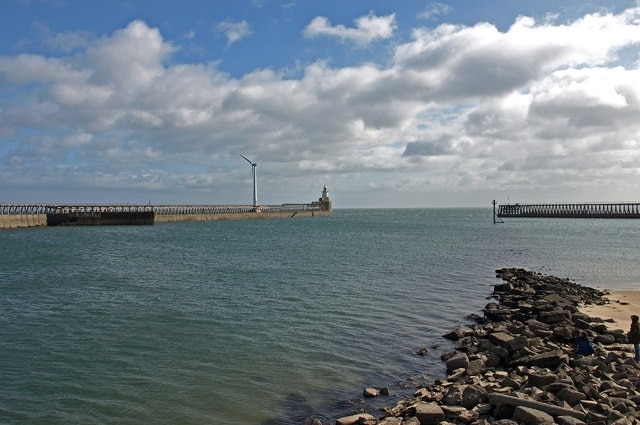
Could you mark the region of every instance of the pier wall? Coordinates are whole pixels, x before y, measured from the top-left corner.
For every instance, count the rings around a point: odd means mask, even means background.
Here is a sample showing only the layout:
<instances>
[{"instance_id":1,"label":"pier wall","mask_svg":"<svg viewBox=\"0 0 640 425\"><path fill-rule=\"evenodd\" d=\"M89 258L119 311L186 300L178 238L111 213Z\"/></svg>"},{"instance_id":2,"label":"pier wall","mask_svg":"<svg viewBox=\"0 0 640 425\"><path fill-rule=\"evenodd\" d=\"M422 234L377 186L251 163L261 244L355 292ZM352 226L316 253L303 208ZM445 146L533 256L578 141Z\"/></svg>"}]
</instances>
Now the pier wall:
<instances>
[{"instance_id":1,"label":"pier wall","mask_svg":"<svg viewBox=\"0 0 640 425\"><path fill-rule=\"evenodd\" d=\"M0 229L5 229L47 226L143 225L151 225L155 223L171 222L264 219L275 218L313 217L332 216L332 203L324 201L307 204L296 204L266 205L257 210L251 206L179 205L162 206L140 205L110 206L104 205L100 206L64 205L60 206L42 205L0 205Z\"/></svg>"},{"instance_id":2,"label":"pier wall","mask_svg":"<svg viewBox=\"0 0 640 425\"><path fill-rule=\"evenodd\" d=\"M47 225L47 219L46 214L11 214L9 215L0 215L0 229L24 228L31 227L38 227Z\"/></svg>"},{"instance_id":3,"label":"pier wall","mask_svg":"<svg viewBox=\"0 0 640 425\"><path fill-rule=\"evenodd\" d=\"M260 212L212 213L208 214L204 213L184 214L155 214L155 223L168 222L204 221L231 220L262 219L275 218L313 217L331 216L331 211L272 211L270 212Z\"/></svg>"}]
</instances>

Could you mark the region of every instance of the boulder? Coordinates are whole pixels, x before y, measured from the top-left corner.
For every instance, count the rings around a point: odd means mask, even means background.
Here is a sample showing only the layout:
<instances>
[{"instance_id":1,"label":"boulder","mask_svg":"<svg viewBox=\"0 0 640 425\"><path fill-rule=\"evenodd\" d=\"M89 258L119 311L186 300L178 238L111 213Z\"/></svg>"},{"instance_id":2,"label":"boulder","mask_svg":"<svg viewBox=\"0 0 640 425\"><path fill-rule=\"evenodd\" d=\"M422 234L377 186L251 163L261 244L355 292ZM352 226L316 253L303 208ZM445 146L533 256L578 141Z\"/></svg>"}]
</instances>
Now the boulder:
<instances>
[{"instance_id":1,"label":"boulder","mask_svg":"<svg viewBox=\"0 0 640 425\"><path fill-rule=\"evenodd\" d=\"M421 425L437 425L446 418L441 407L437 403L433 402L428 403L424 402L418 402L415 407L415 416L419 421Z\"/></svg>"},{"instance_id":2,"label":"boulder","mask_svg":"<svg viewBox=\"0 0 640 425\"><path fill-rule=\"evenodd\" d=\"M566 401L569 405L574 406L587 398L585 394L577 390L569 388L563 388L557 393L557 397L561 400Z\"/></svg>"},{"instance_id":3,"label":"boulder","mask_svg":"<svg viewBox=\"0 0 640 425\"><path fill-rule=\"evenodd\" d=\"M514 338L513 336L505 332L493 332L488 335L488 337L489 341L496 345L500 346L504 346L507 342L513 340Z\"/></svg>"},{"instance_id":4,"label":"boulder","mask_svg":"<svg viewBox=\"0 0 640 425\"><path fill-rule=\"evenodd\" d=\"M381 394L380 393L379 389L372 387L366 387L363 391L363 396L366 397L377 397Z\"/></svg>"},{"instance_id":5,"label":"boulder","mask_svg":"<svg viewBox=\"0 0 640 425\"><path fill-rule=\"evenodd\" d=\"M516 407L514 412L513 419L525 425L547 425L554 424L555 422L552 416L545 412L528 407L520 406Z\"/></svg>"},{"instance_id":6,"label":"boulder","mask_svg":"<svg viewBox=\"0 0 640 425\"><path fill-rule=\"evenodd\" d=\"M336 425L350 425L361 424L372 425L376 424L377 420L373 415L365 413L361 413L352 415L340 418L336 420Z\"/></svg>"},{"instance_id":7,"label":"boulder","mask_svg":"<svg viewBox=\"0 0 640 425\"><path fill-rule=\"evenodd\" d=\"M511 366L524 366L531 367L536 366L536 367L553 369L557 368L561 364L569 364L569 357L561 350L552 350L547 352L535 355L532 355L517 359L511 362Z\"/></svg>"},{"instance_id":8,"label":"boulder","mask_svg":"<svg viewBox=\"0 0 640 425\"><path fill-rule=\"evenodd\" d=\"M488 393L486 388L481 385L470 385L465 387L462 393L462 397L460 401L461 406L467 409L471 409L479 404L488 402Z\"/></svg>"},{"instance_id":9,"label":"boulder","mask_svg":"<svg viewBox=\"0 0 640 425\"><path fill-rule=\"evenodd\" d=\"M469 365L469 359L466 353L458 353L446 361L446 367L448 372L451 372L457 369L462 368L466 370Z\"/></svg>"}]
</instances>

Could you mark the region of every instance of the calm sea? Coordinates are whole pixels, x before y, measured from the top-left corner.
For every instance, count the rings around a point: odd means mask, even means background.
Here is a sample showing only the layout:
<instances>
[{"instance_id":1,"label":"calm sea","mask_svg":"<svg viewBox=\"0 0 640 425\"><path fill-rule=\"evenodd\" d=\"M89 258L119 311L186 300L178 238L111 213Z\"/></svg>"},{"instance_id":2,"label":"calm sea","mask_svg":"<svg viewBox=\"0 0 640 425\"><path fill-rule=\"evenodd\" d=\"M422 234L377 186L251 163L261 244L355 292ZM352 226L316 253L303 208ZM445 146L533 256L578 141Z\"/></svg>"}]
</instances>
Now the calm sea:
<instances>
[{"instance_id":1,"label":"calm sea","mask_svg":"<svg viewBox=\"0 0 640 425\"><path fill-rule=\"evenodd\" d=\"M307 417L334 419L363 407L375 409L375 403L391 406L398 400L394 396L359 402L364 386L387 386L398 397L420 382L430 382L445 375L440 355L452 347L440 335L466 322L465 315L480 312L497 281L493 270L503 267L521 267L572 279L587 286L618 289L640 288L640 220L511 219L502 224L493 224L491 209L335 210L333 217L244 221L162 223L150 226L38 228L0 231L0 424L220 424L224 425L295 424ZM422 346L429 348L425 356L415 354Z\"/></svg>"}]
</instances>

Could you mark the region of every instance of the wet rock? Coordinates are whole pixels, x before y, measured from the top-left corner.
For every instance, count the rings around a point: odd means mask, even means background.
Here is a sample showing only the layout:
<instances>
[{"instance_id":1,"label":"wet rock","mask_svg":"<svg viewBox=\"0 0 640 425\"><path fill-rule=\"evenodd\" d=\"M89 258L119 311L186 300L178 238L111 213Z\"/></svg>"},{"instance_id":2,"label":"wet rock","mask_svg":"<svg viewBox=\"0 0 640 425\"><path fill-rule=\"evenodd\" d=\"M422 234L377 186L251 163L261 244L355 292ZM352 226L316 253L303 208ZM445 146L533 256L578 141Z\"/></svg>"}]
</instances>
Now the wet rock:
<instances>
[{"instance_id":1,"label":"wet rock","mask_svg":"<svg viewBox=\"0 0 640 425\"><path fill-rule=\"evenodd\" d=\"M377 397L381 394L380 393L379 389L372 387L368 387L363 390L363 396L366 397Z\"/></svg>"},{"instance_id":2,"label":"wet rock","mask_svg":"<svg viewBox=\"0 0 640 425\"><path fill-rule=\"evenodd\" d=\"M343 417L336 420L336 425L350 425L363 424L367 425L372 424L376 424L377 420L373 415L366 413L361 413L357 414Z\"/></svg>"},{"instance_id":3,"label":"wet rock","mask_svg":"<svg viewBox=\"0 0 640 425\"><path fill-rule=\"evenodd\" d=\"M465 334L464 330L459 327L443 335L444 338L451 340L456 341L464 337L466 335Z\"/></svg>"}]
</instances>

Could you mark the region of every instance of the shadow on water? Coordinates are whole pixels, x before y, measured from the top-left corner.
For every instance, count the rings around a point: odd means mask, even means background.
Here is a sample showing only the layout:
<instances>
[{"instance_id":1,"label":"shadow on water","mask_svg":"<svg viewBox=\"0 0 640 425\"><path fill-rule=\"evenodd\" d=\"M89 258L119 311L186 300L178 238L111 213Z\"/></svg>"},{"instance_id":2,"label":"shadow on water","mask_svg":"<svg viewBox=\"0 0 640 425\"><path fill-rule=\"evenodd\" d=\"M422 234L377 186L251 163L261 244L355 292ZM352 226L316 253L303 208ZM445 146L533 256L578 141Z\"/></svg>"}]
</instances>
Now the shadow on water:
<instances>
[{"instance_id":1,"label":"shadow on water","mask_svg":"<svg viewBox=\"0 0 640 425\"><path fill-rule=\"evenodd\" d=\"M285 409L281 417L268 419L260 424L263 425L288 425L311 424L316 417L324 424L329 423L330 418L326 416L315 415L315 409L314 409L306 396L300 394L290 393L282 403Z\"/></svg>"},{"instance_id":2,"label":"shadow on water","mask_svg":"<svg viewBox=\"0 0 640 425\"><path fill-rule=\"evenodd\" d=\"M362 393L358 394L355 388L352 395L360 397L338 400L335 394L322 397L328 401L326 405L314 406L312 401L306 396L302 394L291 393L282 402L283 412L280 417L272 418L262 422L261 425L312 425L316 420L325 425L335 423L337 419L361 412L366 412L378 417L383 416L385 408L391 408L401 401L410 398L418 388L426 386L434 381L426 376L408 376L388 387L390 394L376 397L364 397Z\"/></svg>"}]
</instances>

